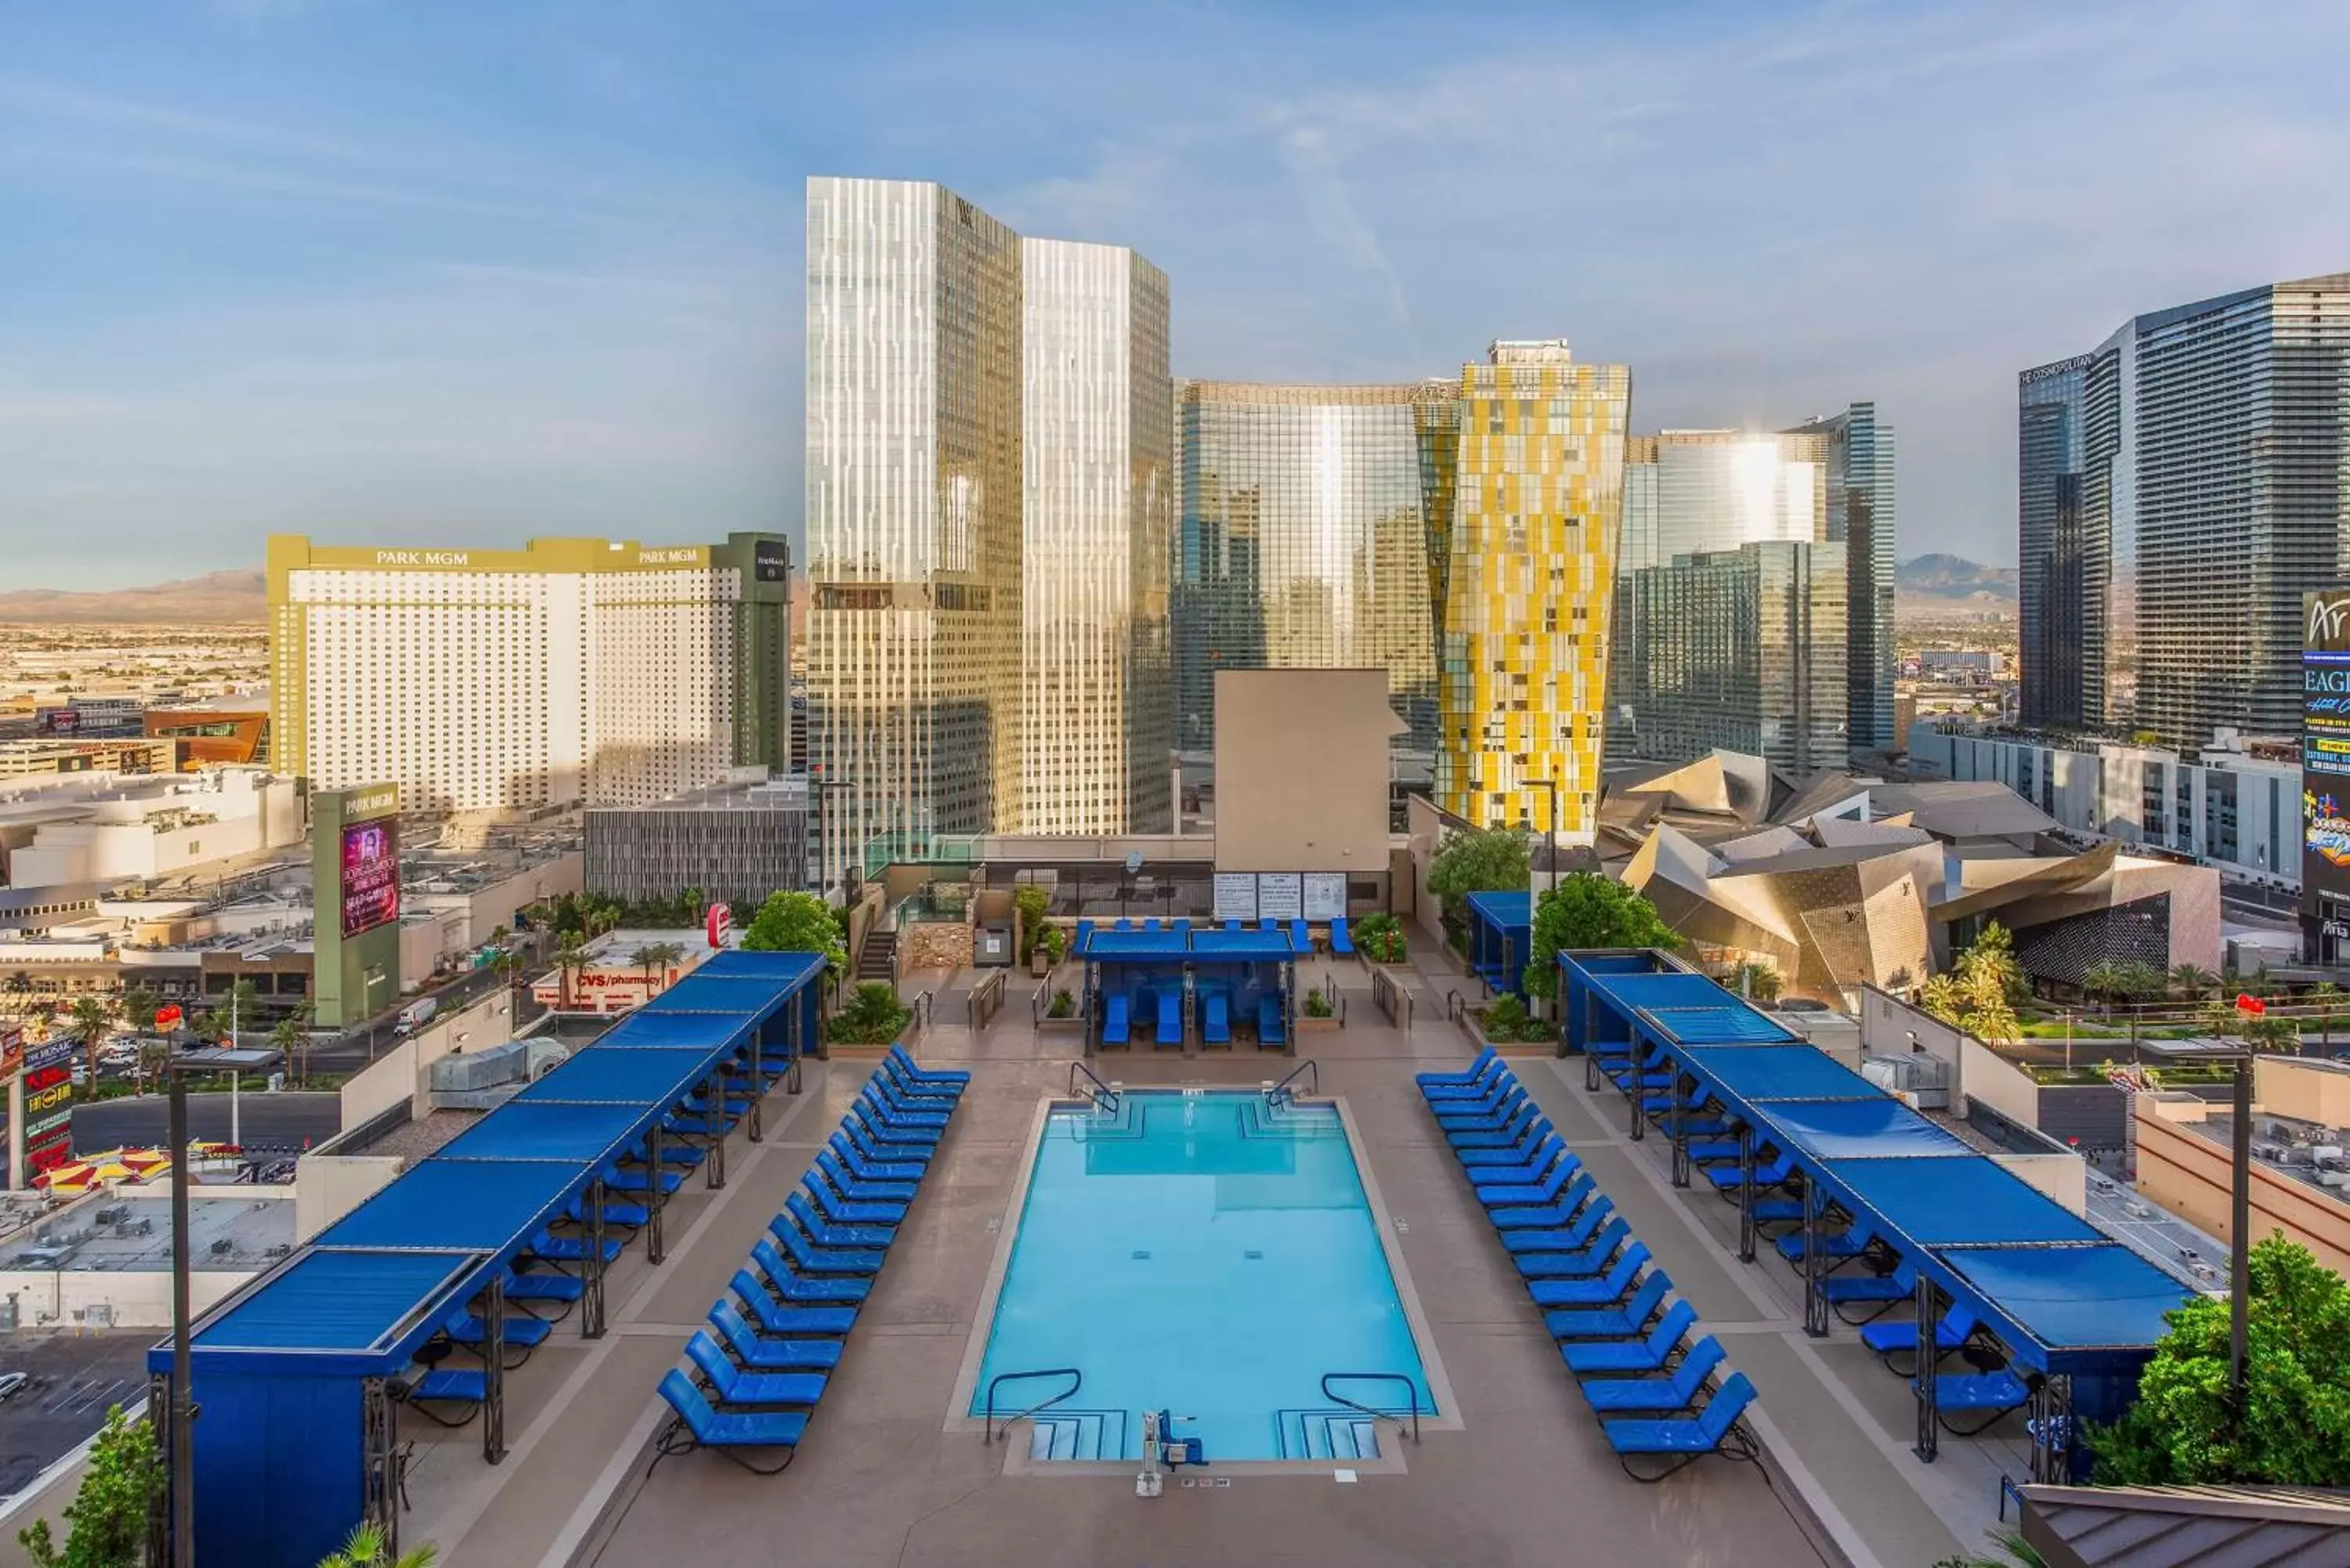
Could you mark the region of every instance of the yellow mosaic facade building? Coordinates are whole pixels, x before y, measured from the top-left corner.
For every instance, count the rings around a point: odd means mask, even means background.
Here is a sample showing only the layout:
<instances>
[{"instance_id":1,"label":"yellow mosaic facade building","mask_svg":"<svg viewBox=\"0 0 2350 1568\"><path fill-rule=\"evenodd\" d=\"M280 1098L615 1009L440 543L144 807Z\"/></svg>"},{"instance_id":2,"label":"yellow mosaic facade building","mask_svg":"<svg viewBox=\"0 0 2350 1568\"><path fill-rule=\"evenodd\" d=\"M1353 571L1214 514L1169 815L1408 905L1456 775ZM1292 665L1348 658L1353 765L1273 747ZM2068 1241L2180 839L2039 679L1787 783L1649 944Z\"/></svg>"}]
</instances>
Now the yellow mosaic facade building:
<instances>
[{"instance_id":1,"label":"yellow mosaic facade building","mask_svg":"<svg viewBox=\"0 0 2350 1568\"><path fill-rule=\"evenodd\" d=\"M1440 707L1435 798L1440 806L1479 826L1520 826L1587 840L1599 791L1612 605L1621 515L1630 386L1628 367L1575 364L1565 340L1493 343L1487 364L1462 367L1451 523L1432 544L1441 551Z\"/></svg>"}]
</instances>

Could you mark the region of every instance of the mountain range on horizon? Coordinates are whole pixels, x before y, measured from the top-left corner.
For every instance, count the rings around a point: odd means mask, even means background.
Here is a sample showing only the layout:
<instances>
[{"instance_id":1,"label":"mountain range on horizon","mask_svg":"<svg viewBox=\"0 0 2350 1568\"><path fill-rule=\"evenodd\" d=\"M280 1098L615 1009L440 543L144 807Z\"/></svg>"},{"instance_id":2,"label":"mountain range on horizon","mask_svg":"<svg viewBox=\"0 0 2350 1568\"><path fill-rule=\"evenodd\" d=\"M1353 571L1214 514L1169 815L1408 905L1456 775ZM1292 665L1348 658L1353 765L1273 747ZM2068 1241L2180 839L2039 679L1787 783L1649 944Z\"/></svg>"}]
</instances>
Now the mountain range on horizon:
<instances>
[{"instance_id":1,"label":"mountain range on horizon","mask_svg":"<svg viewBox=\"0 0 2350 1568\"><path fill-rule=\"evenodd\" d=\"M1990 566L1948 553L1927 553L1898 564L1896 571L1897 594L1913 598L1943 601L1987 599L2013 603L2018 596L2018 572L2014 566Z\"/></svg>"}]
</instances>

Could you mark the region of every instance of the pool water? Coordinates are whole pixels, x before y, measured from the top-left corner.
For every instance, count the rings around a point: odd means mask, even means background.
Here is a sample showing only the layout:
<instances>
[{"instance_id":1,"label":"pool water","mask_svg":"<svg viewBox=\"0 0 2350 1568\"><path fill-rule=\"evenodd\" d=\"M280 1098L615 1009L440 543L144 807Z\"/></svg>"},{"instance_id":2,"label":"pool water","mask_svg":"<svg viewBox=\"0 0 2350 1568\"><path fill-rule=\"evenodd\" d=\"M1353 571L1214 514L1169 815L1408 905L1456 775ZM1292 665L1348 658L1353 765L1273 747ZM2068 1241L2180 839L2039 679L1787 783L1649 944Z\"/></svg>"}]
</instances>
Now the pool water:
<instances>
[{"instance_id":1,"label":"pool water","mask_svg":"<svg viewBox=\"0 0 2350 1568\"><path fill-rule=\"evenodd\" d=\"M1073 1424L1072 1411L1096 1412L1083 1447L1057 1447L1040 1432L1035 1451L1063 1457L1117 1459L1139 1456L1142 1410L1172 1410L1177 1438L1199 1438L1208 1460L1351 1457L1353 1445L1317 1421L1335 1410L1319 1384L1324 1373L1395 1372L1409 1376L1424 1417L1435 1407L1342 1121L1331 1106L1268 1107L1262 1093L1128 1092L1118 1112L1056 1110L1048 1116L970 1412L982 1415L989 1381L1002 1373L1068 1366L1083 1373L1080 1391L1047 1415ZM1025 1410L1067 1381L1042 1378L1003 1386L996 1410ZM1384 1408L1403 1407L1401 1384L1352 1381L1333 1386L1345 1397Z\"/></svg>"}]
</instances>

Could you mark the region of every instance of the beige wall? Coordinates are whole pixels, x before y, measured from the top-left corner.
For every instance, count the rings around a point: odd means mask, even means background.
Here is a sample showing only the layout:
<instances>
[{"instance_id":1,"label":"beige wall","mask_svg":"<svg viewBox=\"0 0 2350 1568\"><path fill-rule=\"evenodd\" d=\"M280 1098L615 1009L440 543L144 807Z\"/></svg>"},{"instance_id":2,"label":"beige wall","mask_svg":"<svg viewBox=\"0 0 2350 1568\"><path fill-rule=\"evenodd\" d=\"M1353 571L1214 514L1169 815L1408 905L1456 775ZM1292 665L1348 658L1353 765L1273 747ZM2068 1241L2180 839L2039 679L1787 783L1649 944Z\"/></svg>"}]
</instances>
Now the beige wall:
<instances>
[{"instance_id":1,"label":"beige wall","mask_svg":"<svg viewBox=\"0 0 2350 1568\"><path fill-rule=\"evenodd\" d=\"M298 1158L295 1188L296 1243L307 1241L391 1181L402 1169L406 1161L396 1156L352 1156L306 1154Z\"/></svg>"},{"instance_id":2,"label":"beige wall","mask_svg":"<svg viewBox=\"0 0 2350 1568\"><path fill-rule=\"evenodd\" d=\"M510 992L501 986L461 1012L439 1015L427 1029L392 1044L369 1067L348 1080L340 1090L340 1127L353 1128L406 1100L419 1116L430 1109L424 1099L428 1069L432 1063L458 1049L476 1050L506 1043L513 1038Z\"/></svg>"},{"instance_id":3,"label":"beige wall","mask_svg":"<svg viewBox=\"0 0 2350 1568\"><path fill-rule=\"evenodd\" d=\"M2074 1153L2044 1154L1994 1154L1991 1160L2063 1205L2074 1215L2086 1215L2086 1160Z\"/></svg>"},{"instance_id":4,"label":"beige wall","mask_svg":"<svg viewBox=\"0 0 2350 1568\"><path fill-rule=\"evenodd\" d=\"M1215 866L1219 871L1336 871L1369 878L1388 869L1389 737L1403 728L1388 703L1388 677L1382 670L1220 670L1215 686Z\"/></svg>"},{"instance_id":5,"label":"beige wall","mask_svg":"<svg viewBox=\"0 0 2350 1568\"><path fill-rule=\"evenodd\" d=\"M0 1271L0 1297L15 1294L24 1326L70 1330L81 1326L88 1308L97 1304L109 1309L114 1328L169 1329L171 1323L172 1275L167 1268L134 1270ZM254 1271L196 1271L190 1275L193 1311L200 1314L253 1278Z\"/></svg>"},{"instance_id":6,"label":"beige wall","mask_svg":"<svg viewBox=\"0 0 2350 1568\"><path fill-rule=\"evenodd\" d=\"M2269 1114L2317 1123L2328 1128L2350 1128L2350 1072L2329 1064L2262 1055L2255 1063L2255 1096L2260 1109Z\"/></svg>"},{"instance_id":7,"label":"beige wall","mask_svg":"<svg viewBox=\"0 0 2350 1568\"><path fill-rule=\"evenodd\" d=\"M1427 939L1442 948L1441 905L1428 884L1433 857L1444 833L1441 817L1429 798L1417 794L1407 796L1408 852L1411 865L1412 916Z\"/></svg>"},{"instance_id":8,"label":"beige wall","mask_svg":"<svg viewBox=\"0 0 2350 1568\"><path fill-rule=\"evenodd\" d=\"M2231 1242L2230 1150L2224 1145L2173 1123L2147 1096L2137 1096L2137 1187L2146 1197L2217 1238ZM2278 1230L2311 1250L2324 1265L2350 1276L2350 1203L2255 1164L2251 1189L2251 1226L2255 1241Z\"/></svg>"}]
</instances>

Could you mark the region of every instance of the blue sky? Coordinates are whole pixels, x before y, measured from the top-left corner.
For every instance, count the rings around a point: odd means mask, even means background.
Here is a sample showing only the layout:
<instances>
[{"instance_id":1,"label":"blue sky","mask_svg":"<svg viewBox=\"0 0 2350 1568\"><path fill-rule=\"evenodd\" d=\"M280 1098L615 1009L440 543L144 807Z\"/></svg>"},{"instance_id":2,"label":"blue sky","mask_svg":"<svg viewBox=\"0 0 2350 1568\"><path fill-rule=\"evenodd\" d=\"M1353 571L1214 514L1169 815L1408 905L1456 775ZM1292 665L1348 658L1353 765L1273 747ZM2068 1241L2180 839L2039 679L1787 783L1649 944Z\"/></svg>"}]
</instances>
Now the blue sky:
<instances>
[{"instance_id":1,"label":"blue sky","mask_svg":"<svg viewBox=\"0 0 2350 1568\"><path fill-rule=\"evenodd\" d=\"M1445 374L1496 337L1568 336L1582 356L1633 365L1635 428L1783 424L1869 396L1901 431L1901 555L1939 548L2012 561L2014 371L2089 348L2132 313L2276 278L2350 268L2341 0L2239 7L2132 0L2046 4L1395 5L788 5L583 0L241 0L69 5L0 0L0 587L120 586L258 562L271 530L356 542L477 543L577 532L679 542L800 521L803 179L815 172L940 179L1024 232L1133 244L1171 275L1177 374L1315 381Z\"/></svg>"}]
</instances>

